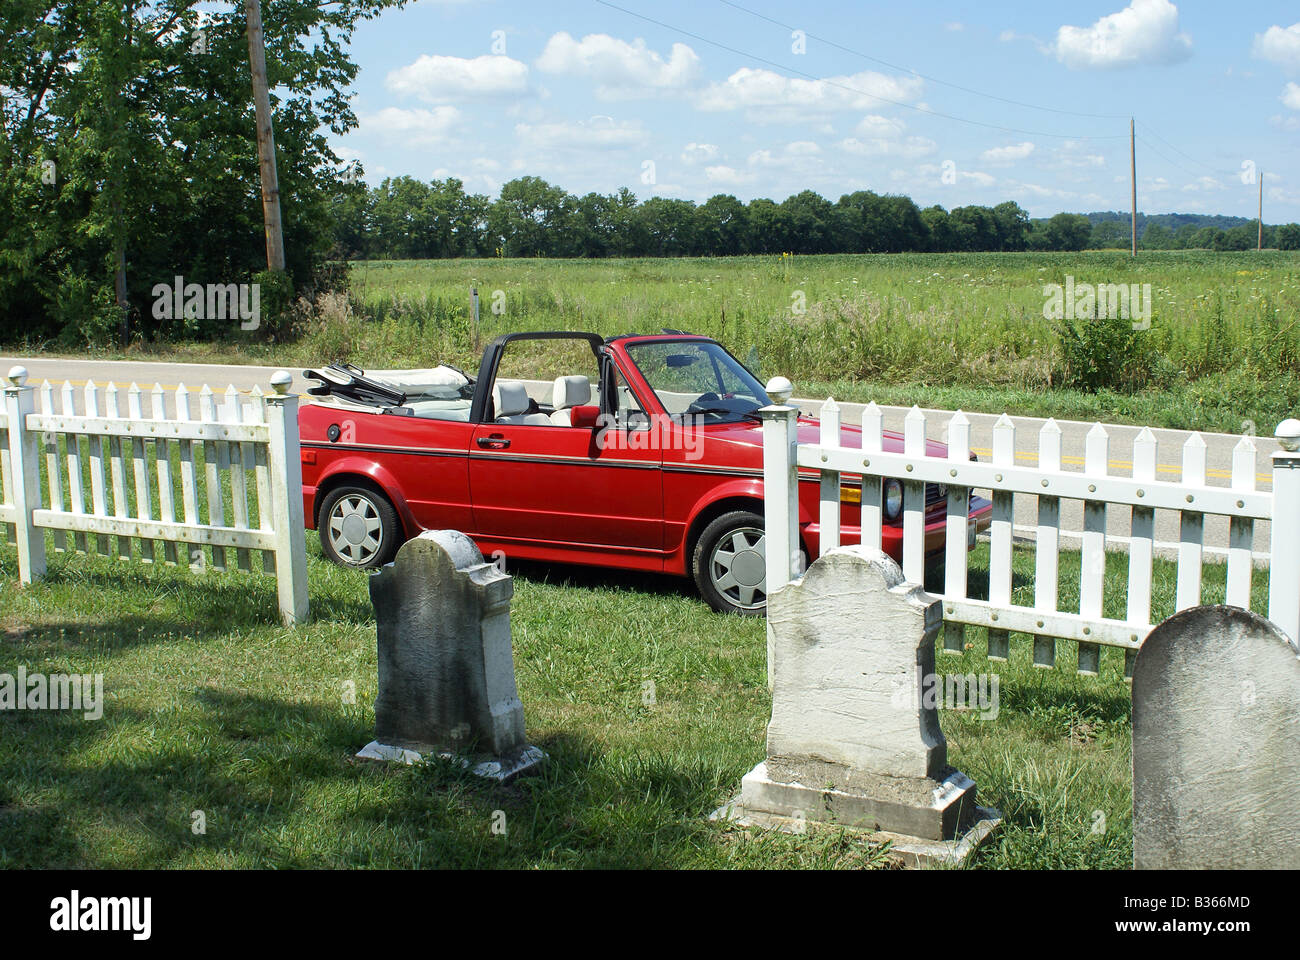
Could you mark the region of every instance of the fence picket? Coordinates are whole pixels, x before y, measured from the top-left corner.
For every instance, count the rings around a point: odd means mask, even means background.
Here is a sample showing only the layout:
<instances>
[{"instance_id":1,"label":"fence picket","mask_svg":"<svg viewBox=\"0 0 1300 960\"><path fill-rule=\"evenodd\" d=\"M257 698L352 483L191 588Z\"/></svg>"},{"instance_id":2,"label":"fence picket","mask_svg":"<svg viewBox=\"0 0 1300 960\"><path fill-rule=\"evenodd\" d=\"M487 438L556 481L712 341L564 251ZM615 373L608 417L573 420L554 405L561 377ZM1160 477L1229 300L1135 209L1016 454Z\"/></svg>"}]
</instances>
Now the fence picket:
<instances>
[{"instance_id":1,"label":"fence picket","mask_svg":"<svg viewBox=\"0 0 1300 960\"><path fill-rule=\"evenodd\" d=\"M1247 517L1231 517L1230 522L1226 580L1226 603L1249 610L1252 584L1254 521ZM1243 436L1233 450L1231 486L1235 490L1250 492L1256 490L1256 445L1249 437Z\"/></svg>"},{"instance_id":2,"label":"fence picket","mask_svg":"<svg viewBox=\"0 0 1300 960\"><path fill-rule=\"evenodd\" d=\"M1126 620L1135 624L1149 624L1151 611L1152 572L1155 533L1153 508L1133 506L1131 510ZM1158 458L1158 440L1150 428L1144 428L1134 440L1132 478L1145 483L1155 483ZM1125 676L1131 678L1135 657L1132 651L1126 651Z\"/></svg>"},{"instance_id":3,"label":"fence picket","mask_svg":"<svg viewBox=\"0 0 1300 960\"><path fill-rule=\"evenodd\" d=\"M85 499L79 434L67 433L64 440L68 477L69 509L74 514L85 515ZM70 381L65 381L62 387L62 415L72 417L75 413L75 395L73 386ZM90 552L86 533L75 530L73 537L75 549L85 553Z\"/></svg>"},{"instance_id":4,"label":"fence picket","mask_svg":"<svg viewBox=\"0 0 1300 960\"><path fill-rule=\"evenodd\" d=\"M819 522L820 526L819 554L824 554L829 550L841 545L840 525L842 508L841 501L841 487L842 477L839 472L827 470L821 473L819 494L820 500ZM832 397L828 397L820 409L820 443L822 447L841 447L841 424L840 409Z\"/></svg>"},{"instance_id":5,"label":"fence picket","mask_svg":"<svg viewBox=\"0 0 1300 960\"><path fill-rule=\"evenodd\" d=\"M159 520L164 523L171 523L175 522L174 487L171 471L170 442L160 436L155 441L154 451L159 501ZM161 384L157 382L152 391L152 412L154 420L163 421L168 419L166 407L166 395ZM178 553L176 543L166 539L163 543L164 562L175 565L178 561Z\"/></svg>"},{"instance_id":6,"label":"fence picket","mask_svg":"<svg viewBox=\"0 0 1300 960\"><path fill-rule=\"evenodd\" d=\"M994 489L990 533L989 602L995 605L1009 605L1011 600L1012 580L1012 556L1014 509L1014 493ZM1009 467L1015 464L1015 424L1003 413L993 428L992 462L994 466ZM988 658L1004 661L1009 659L1009 633L1005 630L989 628L988 633Z\"/></svg>"},{"instance_id":7,"label":"fence picket","mask_svg":"<svg viewBox=\"0 0 1300 960\"><path fill-rule=\"evenodd\" d=\"M925 481L905 479L903 483L903 529L902 564L904 577L910 582L920 584L924 582L925 546L924 542L926 503ZM926 456L926 417L915 404L906 416L904 424L904 451L908 456L921 457Z\"/></svg>"},{"instance_id":8,"label":"fence picket","mask_svg":"<svg viewBox=\"0 0 1300 960\"><path fill-rule=\"evenodd\" d=\"M94 514L98 516L107 516L106 495L106 484L104 464L107 438L102 436L87 436L89 450L89 466L91 478L92 504ZM85 386L86 417L96 417L100 416L99 389L91 379ZM105 556L109 554L108 539L105 535L93 535L97 552Z\"/></svg>"},{"instance_id":9,"label":"fence picket","mask_svg":"<svg viewBox=\"0 0 1300 960\"><path fill-rule=\"evenodd\" d=\"M50 509L65 511L59 441L58 435L52 432L46 432L43 438L43 444L46 460L46 469ZM54 386L47 378L42 384L40 393L42 410L50 414L55 414ZM66 531L53 532L53 544L56 552L67 552L68 542Z\"/></svg>"},{"instance_id":10,"label":"fence picket","mask_svg":"<svg viewBox=\"0 0 1300 960\"><path fill-rule=\"evenodd\" d=\"M208 508L208 524L215 526L225 526L224 500L221 479L223 474L229 466L228 444L220 441L206 442L203 447L205 476ZM200 420L213 423L219 422L214 393L208 385L204 385L200 393ZM226 570L226 552L223 546L213 544L212 549L213 569Z\"/></svg>"},{"instance_id":11,"label":"fence picket","mask_svg":"<svg viewBox=\"0 0 1300 960\"><path fill-rule=\"evenodd\" d=\"M125 479L124 443L130 442L121 437L110 436L109 441L113 516L118 519L127 519L130 514ZM120 420L119 393L116 383L110 382L105 390L105 416L115 420ZM117 537L117 550L119 558L128 560L132 558L131 539L126 537Z\"/></svg>"},{"instance_id":12,"label":"fence picket","mask_svg":"<svg viewBox=\"0 0 1300 960\"><path fill-rule=\"evenodd\" d=\"M178 440L184 522L188 525L196 525L200 523L197 496L197 486L194 450L195 441L187 439ZM189 392L183 383L178 386L175 394L176 410L175 420L188 422L192 420L189 399ZM202 546L191 544L186 546L188 560L192 569L200 572L205 569L206 559Z\"/></svg>"},{"instance_id":13,"label":"fence picket","mask_svg":"<svg viewBox=\"0 0 1300 960\"><path fill-rule=\"evenodd\" d=\"M12 506L15 500L14 479L9 446L9 436L7 413L3 422L4 426L0 428L0 481L3 485L3 497L0 497L0 503ZM5 541L11 544L16 544L18 538L16 524L2 523L3 531Z\"/></svg>"},{"instance_id":14,"label":"fence picket","mask_svg":"<svg viewBox=\"0 0 1300 960\"><path fill-rule=\"evenodd\" d=\"M271 509L272 495L269 460L264 445L258 444L255 448L255 484L257 492L258 528L269 533L272 529L272 513ZM255 386L252 392L252 402L249 408L251 416L249 422L261 424L266 422L265 398L260 387ZM263 550L263 572L270 574L277 572L274 550Z\"/></svg>"},{"instance_id":15,"label":"fence picket","mask_svg":"<svg viewBox=\"0 0 1300 960\"><path fill-rule=\"evenodd\" d=\"M1096 481L1089 483L1088 492L1098 494L1099 499L1084 500L1084 527L1082 541L1080 584L1080 614L1090 618L1101 618L1103 609L1106 562L1105 548L1107 507L1104 488L1109 472L1109 435L1101 424L1097 422L1089 431L1085 440L1085 462L1084 473ZM1100 646L1091 642L1079 642L1077 670L1080 674L1097 675L1100 670Z\"/></svg>"},{"instance_id":16,"label":"fence picket","mask_svg":"<svg viewBox=\"0 0 1300 960\"><path fill-rule=\"evenodd\" d=\"M1035 547L1035 610L1053 614L1058 611L1060 498L1041 494L1038 498L1038 522ZM1061 468L1062 431L1054 419L1049 419L1039 432L1039 469L1045 472L1058 472ZM1049 669L1055 667L1056 647L1055 637L1034 636L1033 663L1036 668Z\"/></svg>"},{"instance_id":17,"label":"fence picket","mask_svg":"<svg viewBox=\"0 0 1300 960\"><path fill-rule=\"evenodd\" d=\"M1179 611L1200 605L1203 552L1203 537L1204 515L1198 512L1183 511L1181 515L1176 600L1176 607ZM1206 443L1199 433L1195 433L1184 443L1182 481L1184 485L1203 487L1206 481ZM1187 494L1188 503L1193 502L1194 495Z\"/></svg>"},{"instance_id":18,"label":"fence picket","mask_svg":"<svg viewBox=\"0 0 1300 960\"><path fill-rule=\"evenodd\" d=\"M967 597L968 575L967 526L969 522L970 487L950 484L948 488L945 534L945 596L951 598L963 598ZM970 420L959 409L948 423L948 459L951 463L950 476L958 478L964 466L969 463L970 449ZM964 624L947 621L944 630L944 652L960 654L963 650L965 637Z\"/></svg>"},{"instance_id":19,"label":"fence picket","mask_svg":"<svg viewBox=\"0 0 1300 960\"><path fill-rule=\"evenodd\" d=\"M229 445L229 461L233 522L236 529L249 530L246 464L246 453L250 444L237 442ZM223 422L239 424L244 422L242 405L235 387L231 384L227 389L221 415ZM251 572L251 552L245 548L236 548L236 565L242 572Z\"/></svg>"},{"instance_id":20,"label":"fence picket","mask_svg":"<svg viewBox=\"0 0 1300 960\"><path fill-rule=\"evenodd\" d=\"M879 551L882 546L882 481L877 477L864 476L861 499L861 544ZM862 451L864 461L869 461L872 454L879 454L883 448L883 413L873 400L864 408L862 420Z\"/></svg>"},{"instance_id":21,"label":"fence picket","mask_svg":"<svg viewBox=\"0 0 1300 960\"><path fill-rule=\"evenodd\" d=\"M150 478L147 462L148 452L147 444L144 438L136 438L133 443L132 466L136 505L135 518L149 521L153 520ZM137 383L131 382L128 393L128 415L131 420L138 422L144 420L141 390ZM156 541L149 539L140 539L141 562L152 563L156 561Z\"/></svg>"}]
</instances>

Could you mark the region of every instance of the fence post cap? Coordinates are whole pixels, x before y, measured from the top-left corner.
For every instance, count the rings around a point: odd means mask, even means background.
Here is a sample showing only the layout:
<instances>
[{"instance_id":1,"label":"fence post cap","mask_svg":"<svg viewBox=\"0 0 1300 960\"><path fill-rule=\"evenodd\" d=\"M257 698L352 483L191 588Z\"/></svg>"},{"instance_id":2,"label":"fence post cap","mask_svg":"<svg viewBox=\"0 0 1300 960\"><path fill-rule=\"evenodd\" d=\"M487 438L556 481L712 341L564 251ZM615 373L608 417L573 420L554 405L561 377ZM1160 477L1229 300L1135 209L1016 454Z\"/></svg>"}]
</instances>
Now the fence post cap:
<instances>
[{"instance_id":1,"label":"fence post cap","mask_svg":"<svg viewBox=\"0 0 1300 960\"><path fill-rule=\"evenodd\" d=\"M766 385L765 390L775 403L783 405L787 403L793 395L794 389L793 385L787 377L777 376L770 379Z\"/></svg>"},{"instance_id":2,"label":"fence post cap","mask_svg":"<svg viewBox=\"0 0 1300 960\"><path fill-rule=\"evenodd\" d=\"M1288 452L1295 452L1300 450L1300 420L1292 418L1284 421L1277 426L1274 435L1283 449Z\"/></svg>"},{"instance_id":3,"label":"fence post cap","mask_svg":"<svg viewBox=\"0 0 1300 960\"><path fill-rule=\"evenodd\" d=\"M12 386L16 387L20 387L24 386L28 378L28 372L26 368L17 364L11 368L7 374L7 378Z\"/></svg>"},{"instance_id":4,"label":"fence post cap","mask_svg":"<svg viewBox=\"0 0 1300 960\"><path fill-rule=\"evenodd\" d=\"M281 370L273 374L270 380L271 385L276 394L282 396L287 394L292 383L292 375L286 371Z\"/></svg>"}]
</instances>

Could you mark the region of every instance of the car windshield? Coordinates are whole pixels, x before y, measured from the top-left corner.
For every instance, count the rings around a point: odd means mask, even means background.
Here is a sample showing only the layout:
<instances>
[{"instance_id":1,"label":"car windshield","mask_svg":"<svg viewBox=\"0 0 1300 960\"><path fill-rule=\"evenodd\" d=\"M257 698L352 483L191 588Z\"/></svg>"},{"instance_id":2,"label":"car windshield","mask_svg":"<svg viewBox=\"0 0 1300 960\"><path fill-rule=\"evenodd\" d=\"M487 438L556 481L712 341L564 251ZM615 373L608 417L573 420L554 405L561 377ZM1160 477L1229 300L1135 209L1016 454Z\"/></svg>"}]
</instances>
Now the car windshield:
<instances>
[{"instance_id":1,"label":"car windshield","mask_svg":"<svg viewBox=\"0 0 1300 960\"><path fill-rule=\"evenodd\" d=\"M627 345L627 352L657 395L667 413L674 416L703 418L704 422L733 422L752 417L757 409L770 402L763 388L750 372L717 343L710 341L660 341Z\"/></svg>"}]
</instances>

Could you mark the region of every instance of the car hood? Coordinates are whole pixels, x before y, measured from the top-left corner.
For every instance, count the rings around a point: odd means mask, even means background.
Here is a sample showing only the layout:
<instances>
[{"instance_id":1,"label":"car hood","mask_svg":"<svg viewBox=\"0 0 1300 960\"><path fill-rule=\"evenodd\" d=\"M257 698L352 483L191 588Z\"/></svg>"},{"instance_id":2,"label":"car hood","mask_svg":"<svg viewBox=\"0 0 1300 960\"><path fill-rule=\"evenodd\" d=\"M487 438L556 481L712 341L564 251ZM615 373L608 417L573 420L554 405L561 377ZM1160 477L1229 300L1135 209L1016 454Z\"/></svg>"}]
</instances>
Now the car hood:
<instances>
[{"instance_id":1,"label":"car hood","mask_svg":"<svg viewBox=\"0 0 1300 960\"><path fill-rule=\"evenodd\" d=\"M725 450L734 457L745 456L744 448L754 448L756 456L756 465L761 466L761 450L763 442L762 424L748 420L736 423L711 425L704 428L706 447L711 447L720 454ZM802 444L820 444L821 430L820 420L801 416L798 425L798 441ZM841 443L844 447L861 449L862 444L862 428L856 425L846 424L841 426ZM886 452L903 452L903 435L893 431L883 431L883 447ZM927 440L926 455L932 457L947 458L947 444L933 440Z\"/></svg>"}]
</instances>

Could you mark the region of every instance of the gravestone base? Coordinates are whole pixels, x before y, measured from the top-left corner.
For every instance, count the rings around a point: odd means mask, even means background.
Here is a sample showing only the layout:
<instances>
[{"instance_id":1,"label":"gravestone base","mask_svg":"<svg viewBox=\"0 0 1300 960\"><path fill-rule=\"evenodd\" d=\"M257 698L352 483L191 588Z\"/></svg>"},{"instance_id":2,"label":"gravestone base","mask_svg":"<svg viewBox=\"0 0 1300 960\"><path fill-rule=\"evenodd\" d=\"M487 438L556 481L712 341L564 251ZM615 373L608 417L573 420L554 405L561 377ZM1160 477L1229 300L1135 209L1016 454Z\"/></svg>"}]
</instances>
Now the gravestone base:
<instances>
[{"instance_id":1,"label":"gravestone base","mask_svg":"<svg viewBox=\"0 0 1300 960\"><path fill-rule=\"evenodd\" d=\"M857 833L870 842L891 842L890 855L909 868L962 864L992 833L1002 818L996 810L975 805L975 784L963 774L953 770L941 780L897 778L839 772L838 778L824 776L835 764L819 764L828 770L804 771L801 779L836 785L819 788L806 786L778 761L767 760L742 779L741 795L714 813L710 819L732 821L741 826L799 832L816 825L833 826Z\"/></svg>"},{"instance_id":2,"label":"gravestone base","mask_svg":"<svg viewBox=\"0 0 1300 960\"><path fill-rule=\"evenodd\" d=\"M399 762L410 765L422 762L434 756L459 764L475 775L503 784L519 776L537 771L548 757L546 753L537 747L529 745L501 757L482 755L467 757L449 752L434 750L417 750L373 741L355 755L360 758L378 761Z\"/></svg>"}]
</instances>

